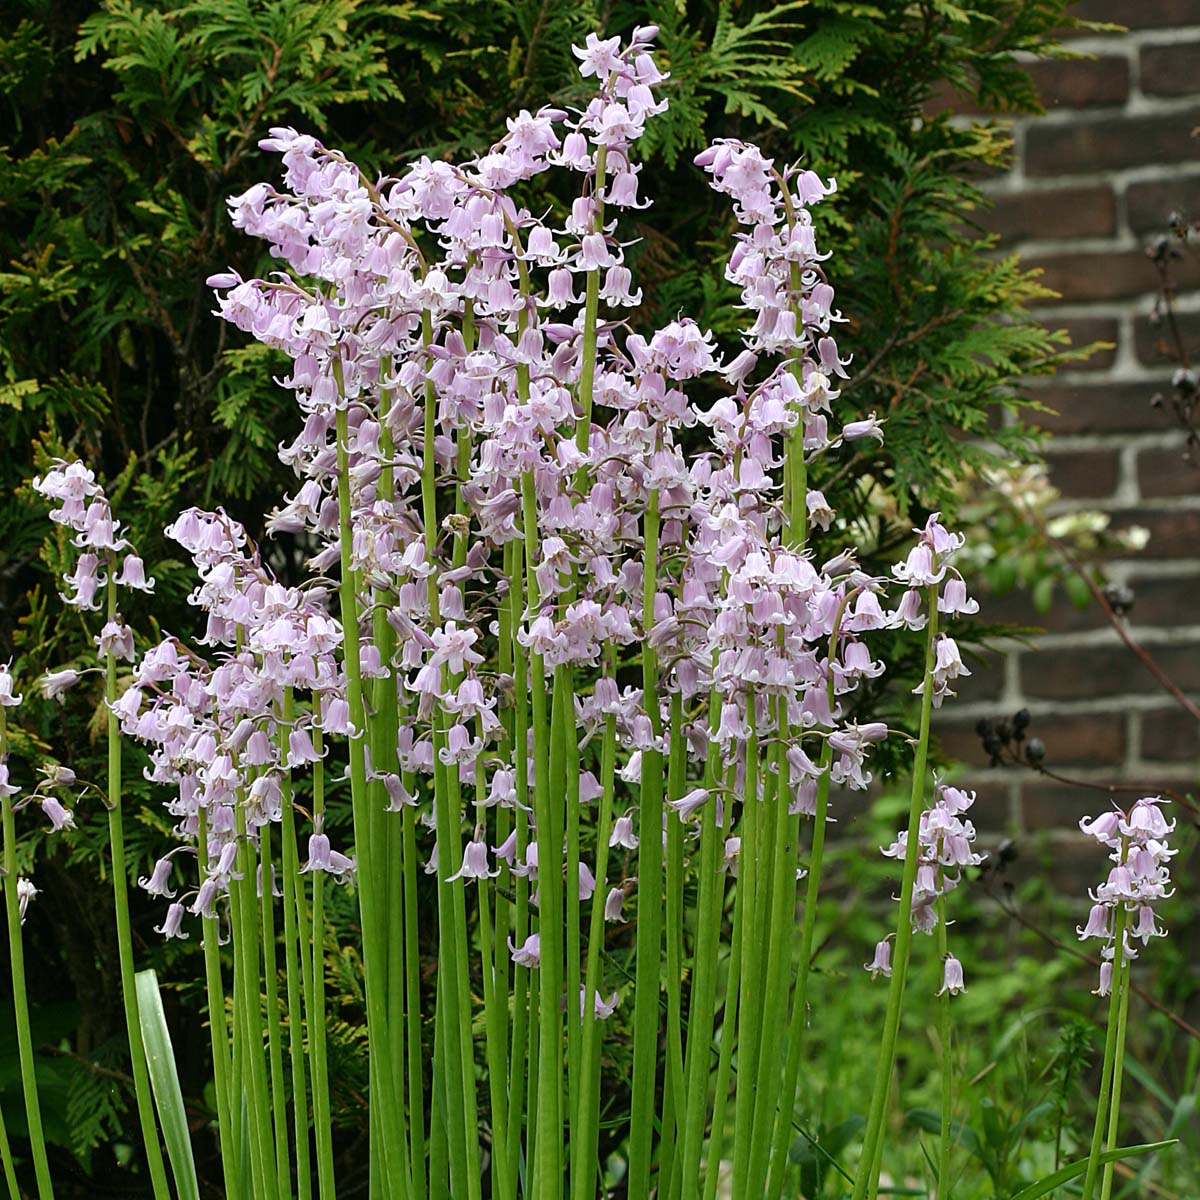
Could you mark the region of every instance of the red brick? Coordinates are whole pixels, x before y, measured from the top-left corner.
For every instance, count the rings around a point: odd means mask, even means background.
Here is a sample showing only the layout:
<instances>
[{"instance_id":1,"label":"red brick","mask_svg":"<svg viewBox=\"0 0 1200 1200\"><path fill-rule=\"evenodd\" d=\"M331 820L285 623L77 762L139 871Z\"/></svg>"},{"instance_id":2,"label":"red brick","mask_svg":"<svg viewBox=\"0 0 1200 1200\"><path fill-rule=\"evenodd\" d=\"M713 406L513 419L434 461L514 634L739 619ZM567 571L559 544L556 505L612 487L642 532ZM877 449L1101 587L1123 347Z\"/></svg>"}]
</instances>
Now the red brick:
<instances>
[{"instance_id":1,"label":"red brick","mask_svg":"<svg viewBox=\"0 0 1200 1200\"><path fill-rule=\"evenodd\" d=\"M972 703L997 700L1004 690L1004 669L1003 658L998 655L977 656L973 655L967 659L968 668L972 671L971 676L963 678L955 688L959 703Z\"/></svg>"},{"instance_id":2,"label":"red brick","mask_svg":"<svg viewBox=\"0 0 1200 1200\"><path fill-rule=\"evenodd\" d=\"M1110 807L1110 795L1106 790L1049 782L1028 783L1023 787L1020 806L1024 828L1030 831L1055 831L1076 834L1081 817L1096 815ZM1075 864L1073 890L1080 892L1100 881L1107 872L1107 863L1100 849L1093 840L1069 837L1056 850L1054 870L1056 887L1066 890L1059 876L1061 855ZM1114 799L1121 793L1112 793Z\"/></svg>"},{"instance_id":3,"label":"red brick","mask_svg":"<svg viewBox=\"0 0 1200 1200\"><path fill-rule=\"evenodd\" d=\"M1046 256L1028 256L1023 259L1024 265L1041 270L1040 282L1069 301L1086 301L1130 298L1155 291L1158 286L1158 275L1144 251L1124 251L1058 254ZM1174 274L1178 285L1183 288L1200 287L1200 263L1192 257L1178 264Z\"/></svg>"},{"instance_id":4,"label":"red brick","mask_svg":"<svg viewBox=\"0 0 1200 1200\"><path fill-rule=\"evenodd\" d=\"M1050 482L1068 498L1102 498L1110 496L1116 488L1119 466L1117 450L1105 449L1090 451L1068 451L1047 453L1046 459L1050 467Z\"/></svg>"},{"instance_id":5,"label":"red brick","mask_svg":"<svg viewBox=\"0 0 1200 1200\"><path fill-rule=\"evenodd\" d=\"M1003 242L1010 242L1033 238L1058 238L1112 235L1116 228L1115 200L1111 188L1105 185L1019 193L994 197L994 207L983 216L982 222L989 231L999 234Z\"/></svg>"},{"instance_id":6,"label":"red brick","mask_svg":"<svg viewBox=\"0 0 1200 1200\"><path fill-rule=\"evenodd\" d=\"M1171 96L1182 96L1200 93L1200 40L1162 45L1142 47L1139 76L1141 90L1148 95Z\"/></svg>"},{"instance_id":7,"label":"red brick","mask_svg":"<svg viewBox=\"0 0 1200 1200\"><path fill-rule=\"evenodd\" d=\"M1200 177L1179 177L1168 168L1163 170L1176 176L1168 179L1130 184L1125 193L1127 218L1131 229L1138 235L1166 232L1171 212L1194 215L1200 206Z\"/></svg>"},{"instance_id":8,"label":"red brick","mask_svg":"<svg viewBox=\"0 0 1200 1200\"><path fill-rule=\"evenodd\" d=\"M1200 576L1174 577L1142 579L1134 578L1129 582L1134 594L1134 604L1130 612L1130 620L1138 626L1169 626L1178 622L1181 615L1194 612L1200 595Z\"/></svg>"},{"instance_id":9,"label":"red brick","mask_svg":"<svg viewBox=\"0 0 1200 1200\"><path fill-rule=\"evenodd\" d=\"M1050 935L1070 940L1074 926L1086 922L1089 906L1088 890L1103 881L1105 864L1097 859L1097 843L1079 833L1077 808L1086 816L1085 801L1074 804L1068 795L1061 802L1062 808L1054 813L1061 823L1051 823L1052 818L1037 820L1037 806L1044 802L1035 791L1022 801L1023 824L1031 833L1015 840L1018 856L1002 877L1016 887L1032 884L1039 889L1034 894L1044 898L1046 893L1069 898L1072 905L1066 926L1047 918L1041 906L1026 905L1026 919ZM1012 923L1013 935L1023 935L1022 953L1037 956L1052 953L1043 940ZM1073 990L1082 995L1095 986L1095 967L1081 963L1074 967Z\"/></svg>"},{"instance_id":10,"label":"red brick","mask_svg":"<svg viewBox=\"0 0 1200 1200\"><path fill-rule=\"evenodd\" d=\"M1133 526L1139 526L1149 531L1150 539L1146 547L1137 556L1142 560L1186 559L1200 556L1200 511L1156 511L1144 509L1132 509L1115 514L1111 527L1114 531ZM1118 552L1116 557L1128 557L1128 552Z\"/></svg>"},{"instance_id":11,"label":"red brick","mask_svg":"<svg viewBox=\"0 0 1200 1200\"><path fill-rule=\"evenodd\" d=\"M1200 727L1194 719L1180 708L1174 707L1145 713L1142 718L1142 736L1141 757L1149 761L1178 762L1194 762L1200 755Z\"/></svg>"},{"instance_id":12,"label":"red brick","mask_svg":"<svg viewBox=\"0 0 1200 1200\"><path fill-rule=\"evenodd\" d=\"M1200 24L1200 0L1108 0L1081 0L1070 7L1070 14L1083 20L1113 23L1132 30L1162 28Z\"/></svg>"},{"instance_id":13,"label":"red brick","mask_svg":"<svg viewBox=\"0 0 1200 1200\"><path fill-rule=\"evenodd\" d=\"M1048 59L1029 64L1028 69L1044 106L1048 109L1060 106L1077 108L1092 105L1116 105L1125 103L1129 90L1129 62L1124 56L1103 56L1092 59Z\"/></svg>"},{"instance_id":14,"label":"red brick","mask_svg":"<svg viewBox=\"0 0 1200 1200\"><path fill-rule=\"evenodd\" d=\"M1193 453L1190 460L1184 459L1185 449L1182 445L1176 448L1156 448L1143 450L1138 456L1138 479L1142 496L1153 497L1192 496L1200 495L1200 455Z\"/></svg>"},{"instance_id":15,"label":"red brick","mask_svg":"<svg viewBox=\"0 0 1200 1200\"><path fill-rule=\"evenodd\" d=\"M1020 666L1023 692L1032 699L1068 700L1132 694L1145 695L1161 691L1161 686L1136 656L1119 643L1113 646L1071 649L1037 650L1022 654ZM1158 646L1151 650L1155 660L1178 687L1190 692L1200 687L1200 645Z\"/></svg>"},{"instance_id":16,"label":"red brick","mask_svg":"<svg viewBox=\"0 0 1200 1200\"><path fill-rule=\"evenodd\" d=\"M1034 123L1026 130L1025 167L1030 176L1055 176L1074 173L1112 170L1159 163L1176 164L1195 161L1200 155L1200 144L1190 135L1200 121L1200 107L1176 113L1131 117L1113 117L1057 124Z\"/></svg>"},{"instance_id":17,"label":"red brick","mask_svg":"<svg viewBox=\"0 0 1200 1200\"><path fill-rule=\"evenodd\" d=\"M1055 411L1028 413L1028 422L1051 432L1065 434L1104 432L1160 431L1170 428L1167 416L1150 406L1150 399L1157 389L1153 383L1140 383L1075 385L1055 384L1028 387L1028 396Z\"/></svg>"},{"instance_id":18,"label":"red brick","mask_svg":"<svg viewBox=\"0 0 1200 1200\"><path fill-rule=\"evenodd\" d=\"M1034 716L1028 735L1041 738L1046 747L1045 765L1051 768L1072 765L1116 765L1124 760L1126 748L1125 717L1119 712L1084 716ZM989 760L972 722L937 730L938 738L943 753L973 767L986 767Z\"/></svg>"},{"instance_id":19,"label":"red brick","mask_svg":"<svg viewBox=\"0 0 1200 1200\"><path fill-rule=\"evenodd\" d=\"M1175 363L1174 344L1167 325L1162 320L1154 321L1148 314L1134 318L1134 336L1135 350L1138 360L1144 364L1162 366ZM1176 312L1175 321L1186 352L1194 358L1200 350L1200 312ZM1200 182L1196 189L1200 195Z\"/></svg>"},{"instance_id":20,"label":"red brick","mask_svg":"<svg viewBox=\"0 0 1200 1200\"><path fill-rule=\"evenodd\" d=\"M1009 623L1021 627L1029 627L1048 632L1078 632L1098 628L1108 623L1101 610L1094 602L1082 607L1075 605L1061 588L1055 588L1050 609L1042 613L1035 607L1028 589L1017 588L1001 596L984 595L978 596L981 607L981 616L990 623Z\"/></svg>"},{"instance_id":21,"label":"red brick","mask_svg":"<svg viewBox=\"0 0 1200 1200\"><path fill-rule=\"evenodd\" d=\"M1088 358L1071 362L1068 368L1072 370L1100 371L1108 369L1114 363L1120 339L1118 322L1114 319L1104 318L1055 318L1043 322L1046 328L1052 330L1064 329L1068 333L1071 349L1082 349L1097 343L1108 343L1108 348L1095 350Z\"/></svg>"}]
</instances>

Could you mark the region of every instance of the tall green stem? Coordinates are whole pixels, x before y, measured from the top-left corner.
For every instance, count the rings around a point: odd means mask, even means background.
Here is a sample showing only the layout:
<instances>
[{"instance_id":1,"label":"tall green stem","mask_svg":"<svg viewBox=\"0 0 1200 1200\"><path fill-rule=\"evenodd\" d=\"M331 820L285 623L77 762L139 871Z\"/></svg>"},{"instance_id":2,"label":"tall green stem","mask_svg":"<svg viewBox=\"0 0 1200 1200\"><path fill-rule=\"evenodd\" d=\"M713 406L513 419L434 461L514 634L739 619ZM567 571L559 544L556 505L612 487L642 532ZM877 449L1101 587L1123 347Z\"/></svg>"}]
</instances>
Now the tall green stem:
<instances>
[{"instance_id":1,"label":"tall green stem","mask_svg":"<svg viewBox=\"0 0 1200 1200\"><path fill-rule=\"evenodd\" d=\"M274 915L273 865L271 848L270 821L260 828L259 845L260 902L262 926L265 1000L266 1005L271 1096L278 1192L282 1200L291 1200L291 1161L288 1133L287 1109L282 1054L282 1038L278 989L277 944Z\"/></svg>"},{"instance_id":2,"label":"tall green stem","mask_svg":"<svg viewBox=\"0 0 1200 1200\"><path fill-rule=\"evenodd\" d=\"M724 892L721 869L724 833L716 821L719 748L714 738L710 742L706 776L714 794L704 805L701 821L698 914L685 1062L686 1099L678 1168L672 1172L672 1193L687 1198L698 1194L716 995L718 959ZM715 689L709 701L714 726L720 709ZM725 824L731 820L732 804L727 796L724 807ZM725 1033L733 1037L732 1027Z\"/></svg>"},{"instance_id":3,"label":"tall green stem","mask_svg":"<svg viewBox=\"0 0 1200 1200\"><path fill-rule=\"evenodd\" d=\"M134 957L128 903L128 883L123 831L121 762L122 750L117 716L111 706L117 701L116 659L110 650L105 656L106 698L109 708L107 717L108 757L107 802L111 852L115 918L124 1010L138 1113L151 1181L156 1200L169 1200L169 1191L154 1112L144 1047L141 1037L134 976ZM114 565L109 565L107 589L107 616L110 623L117 619Z\"/></svg>"},{"instance_id":4,"label":"tall green stem","mask_svg":"<svg viewBox=\"0 0 1200 1200\"><path fill-rule=\"evenodd\" d=\"M663 769L661 752L647 748L641 759L640 785L634 1029L628 1194L631 1200L644 1200L649 1196L652 1141L656 1093L659 1002L662 975ZM658 490L649 492L644 521L643 628L647 634L653 625L657 580L660 521ZM658 707L658 670L656 653L647 635L642 645L643 703L656 740L661 737L661 718Z\"/></svg>"},{"instance_id":5,"label":"tall green stem","mask_svg":"<svg viewBox=\"0 0 1200 1200\"><path fill-rule=\"evenodd\" d=\"M1105 1150L1110 1151L1116 1149L1119 1129L1120 1109L1129 1002L1132 989L1130 978L1132 963L1127 961L1122 973L1120 1010L1117 1033L1108 1127ZM1101 1200L1109 1200L1113 1183L1115 1160L1110 1160L1104 1164L1101 1188Z\"/></svg>"},{"instance_id":6,"label":"tall green stem","mask_svg":"<svg viewBox=\"0 0 1200 1200\"><path fill-rule=\"evenodd\" d=\"M1120 1017L1122 994L1129 967L1123 951L1127 914L1123 904L1117 908L1114 924L1114 940L1115 952L1112 971L1108 1020L1102 1074L1087 1168L1082 1193L1083 1200L1091 1200L1099 1172L1101 1151L1111 1095L1118 1040L1122 1033ZM1127 840L1122 839L1121 858L1123 863L1127 854Z\"/></svg>"},{"instance_id":7,"label":"tall green stem","mask_svg":"<svg viewBox=\"0 0 1200 1200\"><path fill-rule=\"evenodd\" d=\"M939 999L942 1080L940 1144L939 1149L937 1195L938 1200L948 1200L952 1141L953 1074L951 995L948 988L942 987ZM948 953L945 897L941 890L944 872L940 866L938 872L939 895L937 901L937 941L939 957L943 963Z\"/></svg>"},{"instance_id":8,"label":"tall green stem","mask_svg":"<svg viewBox=\"0 0 1200 1200\"><path fill-rule=\"evenodd\" d=\"M357 881L363 944L363 960L373 1084L377 1093L371 1099L380 1121L380 1156L387 1195L407 1196L411 1172L408 1167L402 1116L395 1098L387 1022L386 981L379 973L386 947L380 940L380 894L369 832L370 822L363 736L366 725L360 658L358 597L352 559L353 534L348 451L348 411L343 405L336 412L337 482L341 568L340 599L347 701L351 723L358 732L349 739L349 754L352 810L358 866ZM344 392L340 362L334 363L339 392Z\"/></svg>"},{"instance_id":9,"label":"tall green stem","mask_svg":"<svg viewBox=\"0 0 1200 1200\"><path fill-rule=\"evenodd\" d=\"M4 1176L9 1195L9 1200L21 1200L17 1182L10 1144L2 1110L0 1110L0 1160L2 1164Z\"/></svg>"},{"instance_id":10,"label":"tall green stem","mask_svg":"<svg viewBox=\"0 0 1200 1200\"><path fill-rule=\"evenodd\" d=\"M15 821L10 796L0 790L0 810L4 843L4 890L14 1007L22 1085L29 1136L34 1162L39 1200L51 1200L53 1192L44 1138L37 1087L25 978L19 903ZM7 759L6 709L0 706L0 764ZM10 1167L5 1137L6 1171Z\"/></svg>"},{"instance_id":11,"label":"tall green stem","mask_svg":"<svg viewBox=\"0 0 1200 1200\"><path fill-rule=\"evenodd\" d=\"M924 801L926 768L933 694L933 683L938 619L937 585L927 588L928 625L918 741L914 758L907 841L903 872L891 978L883 1032L862 1154L852 1200L864 1200L875 1181L882 1141L901 1015L912 936L911 912L919 846L917 832Z\"/></svg>"},{"instance_id":12,"label":"tall green stem","mask_svg":"<svg viewBox=\"0 0 1200 1200\"><path fill-rule=\"evenodd\" d=\"M256 916L255 857L247 832L245 807L239 803L236 813L237 876L229 881L235 961L235 1018L239 1024L241 1044L241 1076L238 1082L244 1091L249 1116L251 1161L255 1176L255 1200L280 1200L271 1124L272 1109L263 1057L261 967Z\"/></svg>"},{"instance_id":13,"label":"tall green stem","mask_svg":"<svg viewBox=\"0 0 1200 1200\"><path fill-rule=\"evenodd\" d=\"M281 774L281 825L285 959L290 1064L292 1080L293 1120L296 1149L297 1200L308 1200L311 1195L311 1171L308 1111L308 1093L302 1013L303 999L311 989L311 977L306 981L301 959L307 962L307 955L298 956L297 943L301 923L300 910L302 897L295 829L291 771L286 768ZM294 702L291 688L285 688L281 708L284 745L294 719ZM300 944L307 945L307 938Z\"/></svg>"},{"instance_id":14,"label":"tall green stem","mask_svg":"<svg viewBox=\"0 0 1200 1200\"><path fill-rule=\"evenodd\" d=\"M312 889L311 984L308 994L310 1007L307 1016L312 1064L313 1110L318 1177L319 1200L336 1200L336 1181L333 1160L328 1068L326 1048L324 872L316 869L313 873ZM323 735L319 728L314 728L312 735L313 746L318 756L313 765L313 817L315 826L321 826L324 815Z\"/></svg>"},{"instance_id":15,"label":"tall green stem","mask_svg":"<svg viewBox=\"0 0 1200 1200\"><path fill-rule=\"evenodd\" d=\"M238 1197L235 1166L238 1156L239 1127L234 1122L230 1087L230 1048L219 949L219 919L215 914L211 917L202 916L202 936L215 1090L218 1116L218 1135L223 1179L227 1197ZM201 884L208 875L208 842L207 809L202 805L198 811L198 828L197 841Z\"/></svg>"},{"instance_id":16,"label":"tall green stem","mask_svg":"<svg viewBox=\"0 0 1200 1200\"><path fill-rule=\"evenodd\" d=\"M529 672L532 696L532 725L534 736L534 803L539 870L539 926L541 953L539 976L540 1002L537 1101L533 1195L539 1200L559 1200L562 1183L562 992L563 966L561 906L562 879L558 867L563 846L553 840L556 823L550 787L550 727L543 655L531 652ZM537 581L538 532L535 487L532 473L526 472L522 479L522 500L528 600L530 611L540 602Z\"/></svg>"},{"instance_id":17,"label":"tall green stem","mask_svg":"<svg viewBox=\"0 0 1200 1200\"><path fill-rule=\"evenodd\" d=\"M591 1200L595 1193L596 1155L599 1114L599 1034L593 1005L584 1005L582 1016L581 1084L577 1097L578 1107L573 1129L571 1183L573 1200ZM596 834L596 890L593 895L590 915L584 990L587 997L595 996L599 985L600 955L604 938L605 879L608 863L615 781L616 729L615 714L606 715L601 756L602 794Z\"/></svg>"}]
</instances>

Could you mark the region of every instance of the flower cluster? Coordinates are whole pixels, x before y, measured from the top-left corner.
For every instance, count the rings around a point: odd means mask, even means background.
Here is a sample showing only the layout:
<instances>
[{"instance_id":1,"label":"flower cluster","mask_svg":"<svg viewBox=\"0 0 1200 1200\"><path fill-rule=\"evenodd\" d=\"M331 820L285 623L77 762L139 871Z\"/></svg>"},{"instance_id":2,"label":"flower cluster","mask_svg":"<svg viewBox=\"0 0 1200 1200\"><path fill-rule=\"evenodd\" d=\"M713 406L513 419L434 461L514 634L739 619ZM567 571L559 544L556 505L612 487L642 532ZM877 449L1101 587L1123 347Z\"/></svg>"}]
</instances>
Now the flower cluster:
<instances>
[{"instance_id":1,"label":"flower cluster","mask_svg":"<svg viewBox=\"0 0 1200 1200\"><path fill-rule=\"evenodd\" d=\"M51 520L74 531L73 545L81 551L72 574L64 577L71 594L60 594L67 604L85 611L98 611L101 607L96 593L111 577L114 585L146 592L152 591L155 579L146 577L144 564L123 535L120 523L115 519L103 490L95 481L94 473L82 463L55 460L51 470L32 481L32 487L56 505L49 514ZM124 657L132 658L132 644L120 623L109 623L102 635L101 652L105 652L109 643L115 644Z\"/></svg>"},{"instance_id":2,"label":"flower cluster","mask_svg":"<svg viewBox=\"0 0 1200 1200\"><path fill-rule=\"evenodd\" d=\"M939 924L940 898L957 888L962 879L963 868L979 866L986 856L973 851L976 832L972 822L962 817L974 804L976 794L943 784L937 784L935 803L921 813L918 828L917 866L910 915L913 932L932 933ZM943 989L954 993L965 989L961 964L952 956L946 956ZM891 975L889 943L885 940L877 946L874 960L866 967L874 975ZM903 829L892 844L881 851L885 857L902 861L907 851L909 831Z\"/></svg>"},{"instance_id":3,"label":"flower cluster","mask_svg":"<svg viewBox=\"0 0 1200 1200\"><path fill-rule=\"evenodd\" d=\"M1146 947L1151 937L1166 936L1155 911L1155 905L1172 894L1169 864L1176 851L1167 844L1176 822L1167 820L1162 810L1162 797L1139 798L1127 813L1116 809L1080 821L1080 829L1109 850L1113 865L1105 882L1089 893L1093 901L1087 923L1077 930L1081 940L1096 938L1103 942L1098 995L1108 995L1111 991L1118 938L1122 945L1122 963L1137 958L1137 941Z\"/></svg>"},{"instance_id":4,"label":"flower cluster","mask_svg":"<svg viewBox=\"0 0 1200 1200\"><path fill-rule=\"evenodd\" d=\"M74 813L53 793L56 789L72 787L76 782L76 775L71 769L58 764L41 766L41 778L28 796L14 804L14 809L36 802L50 823L52 832L75 828ZM4 714L2 710L19 706L25 697L16 691L10 663L0 666L0 797L7 800L20 794L20 789L10 781L3 725Z\"/></svg>"}]
</instances>

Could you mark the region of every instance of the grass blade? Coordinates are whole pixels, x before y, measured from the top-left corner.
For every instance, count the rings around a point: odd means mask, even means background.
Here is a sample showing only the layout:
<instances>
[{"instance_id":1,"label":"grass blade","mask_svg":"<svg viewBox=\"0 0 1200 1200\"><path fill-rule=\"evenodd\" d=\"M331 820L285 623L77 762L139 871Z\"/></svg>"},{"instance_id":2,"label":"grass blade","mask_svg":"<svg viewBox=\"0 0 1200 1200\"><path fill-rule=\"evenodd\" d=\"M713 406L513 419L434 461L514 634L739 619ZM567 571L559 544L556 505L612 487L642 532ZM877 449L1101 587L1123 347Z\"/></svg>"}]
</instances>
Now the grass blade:
<instances>
[{"instance_id":1,"label":"grass blade","mask_svg":"<svg viewBox=\"0 0 1200 1200\"><path fill-rule=\"evenodd\" d=\"M136 988L141 1034L146 1054L152 1089L179 1200L199 1200L199 1191L185 1110L177 1073L170 1036L161 1002L155 970L148 969L136 973Z\"/></svg>"},{"instance_id":2,"label":"grass blade","mask_svg":"<svg viewBox=\"0 0 1200 1200\"><path fill-rule=\"evenodd\" d=\"M1086 1171L1089 1159L1083 1158L1060 1169L1014 1194L1008 1200L1036 1200L1049 1194L1060 1186L1081 1175ZM1169 1140L1114 1149L1103 1153L1100 1157L1101 1164L1126 1158L1143 1155L1177 1143L1178 1139Z\"/></svg>"}]
</instances>

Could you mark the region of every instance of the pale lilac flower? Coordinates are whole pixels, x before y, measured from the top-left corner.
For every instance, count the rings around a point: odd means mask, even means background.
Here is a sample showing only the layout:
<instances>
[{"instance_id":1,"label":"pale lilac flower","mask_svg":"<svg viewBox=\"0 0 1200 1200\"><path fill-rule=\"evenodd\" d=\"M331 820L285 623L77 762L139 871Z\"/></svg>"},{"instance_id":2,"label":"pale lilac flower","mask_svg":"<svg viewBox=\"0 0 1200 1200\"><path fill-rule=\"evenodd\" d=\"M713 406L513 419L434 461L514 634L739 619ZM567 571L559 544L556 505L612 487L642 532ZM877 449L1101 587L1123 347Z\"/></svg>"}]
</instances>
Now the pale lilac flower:
<instances>
[{"instance_id":1,"label":"pale lilac flower","mask_svg":"<svg viewBox=\"0 0 1200 1200\"><path fill-rule=\"evenodd\" d=\"M959 576L953 576L947 580L938 602L938 608L939 612L950 615L973 615L979 611L979 605L977 601L967 596L966 583Z\"/></svg>"},{"instance_id":2,"label":"pale lilac flower","mask_svg":"<svg viewBox=\"0 0 1200 1200\"><path fill-rule=\"evenodd\" d=\"M611 889L607 895L604 908L604 919L609 922L622 920L623 905L627 894L624 886L618 886Z\"/></svg>"},{"instance_id":3,"label":"pale lilac flower","mask_svg":"<svg viewBox=\"0 0 1200 1200\"><path fill-rule=\"evenodd\" d=\"M596 1020L605 1020L612 1015L619 1003L618 994L615 990L606 1001L599 992L593 993L593 1012ZM582 1019L587 1007L587 990L586 985L581 987L580 998L580 1014Z\"/></svg>"},{"instance_id":4,"label":"pale lilac flower","mask_svg":"<svg viewBox=\"0 0 1200 1200\"><path fill-rule=\"evenodd\" d=\"M82 677L81 673L71 668L64 668L57 671L49 672L39 680L39 686L45 698L58 700L62 704L66 692L76 686Z\"/></svg>"},{"instance_id":5,"label":"pale lilac flower","mask_svg":"<svg viewBox=\"0 0 1200 1200\"><path fill-rule=\"evenodd\" d=\"M14 684L13 677L10 672L11 663L0 667L0 707L14 707L20 704L23 699L23 694L14 694Z\"/></svg>"},{"instance_id":6,"label":"pale lilac flower","mask_svg":"<svg viewBox=\"0 0 1200 1200\"><path fill-rule=\"evenodd\" d=\"M119 620L106 622L95 641L101 656L111 655L115 658L133 662L135 657L133 634L131 629Z\"/></svg>"},{"instance_id":7,"label":"pale lilac flower","mask_svg":"<svg viewBox=\"0 0 1200 1200\"><path fill-rule=\"evenodd\" d=\"M488 848L482 840L472 840L465 845L462 862L459 870L448 877L448 883L460 879L472 879L476 880L491 878L499 874L499 868L491 871L488 864Z\"/></svg>"},{"instance_id":8,"label":"pale lilac flower","mask_svg":"<svg viewBox=\"0 0 1200 1200\"><path fill-rule=\"evenodd\" d=\"M121 573L115 580L116 585L152 593L156 581L154 577L146 578L143 560L135 554L129 553L123 560Z\"/></svg>"},{"instance_id":9,"label":"pale lilac flower","mask_svg":"<svg viewBox=\"0 0 1200 1200\"><path fill-rule=\"evenodd\" d=\"M24 924L27 909L30 902L40 893L30 879L19 877L16 886L20 923Z\"/></svg>"},{"instance_id":10,"label":"pale lilac flower","mask_svg":"<svg viewBox=\"0 0 1200 1200\"><path fill-rule=\"evenodd\" d=\"M520 947L516 947L510 938L508 943L513 961L516 965L530 969L540 967L540 934L534 933L529 935Z\"/></svg>"},{"instance_id":11,"label":"pale lilac flower","mask_svg":"<svg viewBox=\"0 0 1200 1200\"><path fill-rule=\"evenodd\" d=\"M609 841L610 847L620 846L628 850L636 850L638 845L638 838L634 830L632 818L628 815L623 815L614 821Z\"/></svg>"},{"instance_id":12,"label":"pale lilac flower","mask_svg":"<svg viewBox=\"0 0 1200 1200\"><path fill-rule=\"evenodd\" d=\"M151 895L173 898L176 894L170 887L170 877L172 869L172 864L169 856L161 858L157 861L150 877L142 877L138 879L138 885Z\"/></svg>"},{"instance_id":13,"label":"pale lilac flower","mask_svg":"<svg viewBox=\"0 0 1200 1200\"><path fill-rule=\"evenodd\" d=\"M947 954L944 960L944 972L942 988L937 992L939 996L947 992L954 995L966 990L962 965L960 961L952 955Z\"/></svg>"},{"instance_id":14,"label":"pale lilac flower","mask_svg":"<svg viewBox=\"0 0 1200 1200\"><path fill-rule=\"evenodd\" d=\"M50 822L53 832L58 832L65 829L70 830L76 828L72 811L66 808L54 796L44 796L41 800L42 811Z\"/></svg>"},{"instance_id":15,"label":"pale lilac flower","mask_svg":"<svg viewBox=\"0 0 1200 1200\"><path fill-rule=\"evenodd\" d=\"M156 932L163 934L167 938L177 938L183 940L188 939L189 933L182 931L181 925L186 911L183 904L177 901L169 905L163 924L155 927Z\"/></svg>"},{"instance_id":16,"label":"pale lilac flower","mask_svg":"<svg viewBox=\"0 0 1200 1200\"><path fill-rule=\"evenodd\" d=\"M1120 951L1125 962L1136 956L1135 941L1147 946L1151 938L1166 936L1166 931L1159 923L1154 905L1173 894L1169 865L1176 852L1165 840L1175 828L1175 821L1168 822L1160 806L1165 802L1159 797L1148 797L1137 800L1127 814L1113 809L1093 819L1084 817L1079 828L1106 848L1112 865L1105 881L1090 894L1093 902L1086 925L1076 929L1081 940L1096 938L1102 940L1099 994L1104 996L1111 990L1113 967L1118 952L1116 930L1118 913L1124 912L1125 930Z\"/></svg>"},{"instance_id":17,"label":"pale lilac flower","mask_svg":"<svg viewBox=\"0 0 1200 1200\"><path fill-rule=\"evenodd\" d=\"M865 969L869 971L874 979L881 974L886 977L890 977L892 973L891 958L891 949L890 942L885 938L876 945L874 956L871 962L865 965Z\"/></svg>"}]
</instances>

